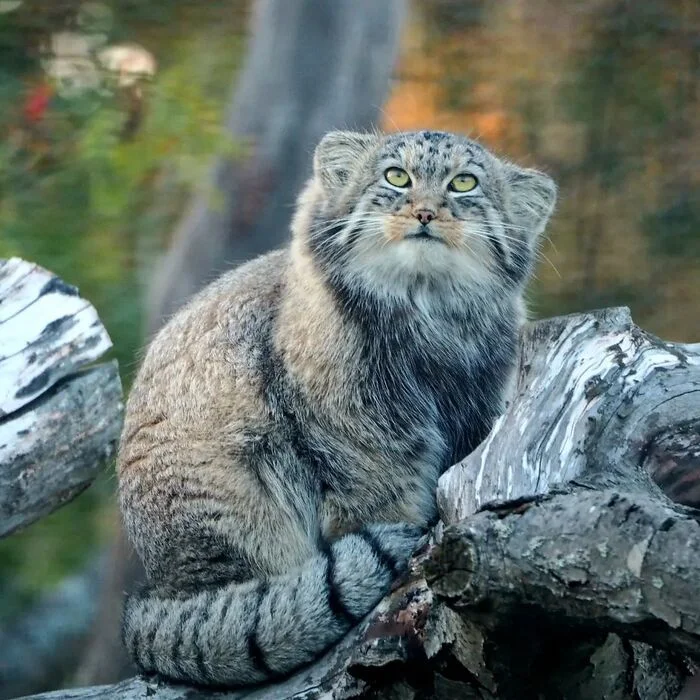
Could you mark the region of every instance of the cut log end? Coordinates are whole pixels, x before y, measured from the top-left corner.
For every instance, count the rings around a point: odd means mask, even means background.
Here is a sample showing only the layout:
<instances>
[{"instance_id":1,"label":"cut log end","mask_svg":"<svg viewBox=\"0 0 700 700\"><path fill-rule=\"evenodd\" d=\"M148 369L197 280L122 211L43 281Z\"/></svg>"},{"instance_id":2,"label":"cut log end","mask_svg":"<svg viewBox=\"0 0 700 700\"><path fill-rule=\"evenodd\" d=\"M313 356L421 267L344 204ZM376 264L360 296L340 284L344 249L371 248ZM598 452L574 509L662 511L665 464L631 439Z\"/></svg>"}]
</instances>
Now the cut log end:
<instances>
[{"instance_id":1,"label":"cut log end","mask_svg":"<svg viewBox=\"0 0 700 700\"><path fill-rule=\"evenodd\" d=\"M37 265L14 258L0 261L0 537L7 535L60 507L88 487L105 461L113 456L121 427L122 393L116 361L84 369L111 348L111 341L93 306L79 296L78 290Z\"/></svg>"}]
</instances>

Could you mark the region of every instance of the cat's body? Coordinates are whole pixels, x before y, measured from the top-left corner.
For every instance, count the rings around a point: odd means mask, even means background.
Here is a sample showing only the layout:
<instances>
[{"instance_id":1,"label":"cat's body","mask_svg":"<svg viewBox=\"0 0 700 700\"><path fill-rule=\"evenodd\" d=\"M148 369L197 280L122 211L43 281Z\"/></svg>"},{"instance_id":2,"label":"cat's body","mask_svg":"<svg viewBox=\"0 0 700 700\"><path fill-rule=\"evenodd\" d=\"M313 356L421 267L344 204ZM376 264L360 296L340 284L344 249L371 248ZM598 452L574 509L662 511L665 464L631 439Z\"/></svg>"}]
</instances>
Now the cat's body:
<instances>
[{"instance_id":1,"label":"cat's body","mask_svg":"<svg viewBox=\"0 0 700 700\"><path fill-rule=\"evenodd\" d=\"M522 296L536 241L554 204L554 186L546 176L502 163L471 141L447 134L425 132L390 136L333 133L316 150L315 175L300 199L291 249L266 255L218 279L181 310L153 340L130 396L119 460L120 496L126 526L146 566L152 584L126 602L124 641L140 668L173 678L204 684L235 685L269 680L313 659L371 610L404 568L424 529L436 521L435 486L441 472L480 443L501 407L502 394L512 366L522 310Z\"/></svg>"}]
</instances>

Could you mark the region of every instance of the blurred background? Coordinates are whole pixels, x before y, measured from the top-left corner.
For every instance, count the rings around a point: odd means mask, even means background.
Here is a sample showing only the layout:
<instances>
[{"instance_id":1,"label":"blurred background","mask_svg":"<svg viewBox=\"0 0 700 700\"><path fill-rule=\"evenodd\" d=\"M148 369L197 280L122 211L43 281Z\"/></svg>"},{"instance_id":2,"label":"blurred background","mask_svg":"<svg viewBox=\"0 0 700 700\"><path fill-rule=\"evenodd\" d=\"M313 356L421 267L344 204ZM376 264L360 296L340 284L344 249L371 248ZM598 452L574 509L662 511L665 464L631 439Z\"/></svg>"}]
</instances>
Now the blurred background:
<instances>
[{"instance_id":1,"label":"blurred background","mask_svg":"<svg viewBox=\"0 0 700 700\"><path fill-rule=\"evenodd\" d=\"M579 0L564 4L551 0L264 0L0 0L0 257L20 256L58 273L95 304L112 337L127 389L146 339L193 291L238 262L284 243L295 196L309 171L314 144L330 128L444 129L467 133L513 160L547 170L562 190L530 296L533 315L539 317L610 305L629 305L637 324L670 341L700 342L700 4L695 0ZM58 512L0 543L0 699L65 685L111 682L131 672L119 648L118 624L122 595L140 576L138 563L120 534L114 496L115 480L111 466L92 487Z\"/></svg>"}]
</instances>

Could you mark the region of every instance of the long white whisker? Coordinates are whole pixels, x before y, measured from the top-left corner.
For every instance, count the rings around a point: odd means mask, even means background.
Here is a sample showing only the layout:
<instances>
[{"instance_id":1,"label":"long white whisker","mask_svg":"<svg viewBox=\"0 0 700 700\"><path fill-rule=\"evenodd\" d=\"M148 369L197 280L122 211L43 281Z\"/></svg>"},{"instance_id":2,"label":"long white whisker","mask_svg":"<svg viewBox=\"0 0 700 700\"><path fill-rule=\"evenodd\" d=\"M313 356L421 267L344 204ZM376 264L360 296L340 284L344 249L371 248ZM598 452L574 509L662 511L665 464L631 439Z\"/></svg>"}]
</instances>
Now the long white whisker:
<instances>
[{"instance_id":1,"label":"long white whisker","mask_svg":"<svg viewBox=\"0 0 700 700\"><path fill-rule=\"evenodd\" d=\"M321 235L340 226L342 231L349 225L360 225L371 222L377 217L366 216L368 217L359 217L352 220L350 219L338 219L326 221L323 227L313 229L313 234L317 235Z\"/></svg>"},{"instance_id":2,"label":"long white whisker","mask_svg":"<svg viewBox=\"0 0 700 700\"><path fill-rule=\"evenodd\" d=\"M490 231L478 231L472 228L470 228L468 233L483 240L497 240L501 238L519 243L523 243L522 239L519 239L502 234L499 236ZM532 250L534 258L538 260L543 260L550 265L559 278L561 278L561 274L554 263L539 249Z\"/></svg>"},{"instance_id":3,"label":"long white whisker","mask_svg":"<svg viewBox=\"0 0 700 700\"><path fill-rule=\"evenodd\" d=\"M503 239L514 242L519 243L526 243L523 239L511 236L506 235L501 233L497 235L495 232L488 230L480 230L471 228L467 231L471 234L494 240L499 239Z\"/></svg>"},{"instance_id":4,"label":"long white whisker","mask_svg":"<svg viewBox=\"0 0 700 700\"><path fill-rule=\"evenodd\" d=\"M556 255L557 254L558 256L559 252L555 243L554 243L549 235L545 235L544 237L543 235L543 240L546 240L552 247Z\"/></svg>"},{"instance_id":5,"label":"long white whisker","mask_svg":"<svg viewBox=\"0 0 700 700\"><path fill-rule=\"evenodd\" d=\"M544 259L552 268L556 274L560 279L563 277L555 265L545 254L538 250L537 254L538 258L540 257Z\"/></svg>"}]
</instances>

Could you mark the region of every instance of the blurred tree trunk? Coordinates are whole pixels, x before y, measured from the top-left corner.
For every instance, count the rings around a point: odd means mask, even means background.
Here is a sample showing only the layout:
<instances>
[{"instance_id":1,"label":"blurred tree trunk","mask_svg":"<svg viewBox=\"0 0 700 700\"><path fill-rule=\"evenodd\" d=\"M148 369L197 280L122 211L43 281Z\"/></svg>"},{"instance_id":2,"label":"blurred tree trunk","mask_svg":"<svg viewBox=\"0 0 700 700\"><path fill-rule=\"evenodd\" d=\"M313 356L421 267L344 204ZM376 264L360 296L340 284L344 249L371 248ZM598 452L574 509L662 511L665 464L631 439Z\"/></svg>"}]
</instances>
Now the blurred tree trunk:
<instances>
[{"instance_id":1,"label":"blurred tree trunk","mask_svg":"<svg viewBox=\"0 0 700 700\"><path fill-rule=\"evenodd\" d=\"M210 186L195 197L174 234L172 245L156 275L148 300L146 329L148 337L198 289L230 267L282 244L286 240L295 199L310 171L313 148L326 131L336 128L370 129L375 124L387 94L406 8L404 0L259 0L254 6L247 62L237 80L225 125L235 143L245 147L242 158L219 157L212 170ZM120 529L116 536L93 635L77 678L81 685L109 683L133 673L119 640L119 624L124 591L131 589L142 573L137 560Z\"/></svg>"},{"instance_id":2,"label":"blurred tree trunk","mask_svg":"<svg viewBox=\"0 0 700 700\"><path fill-rule=\"evenodd\" d=\"M287 239L289 221L297 195L310 172L312 150L325 132L334 128L369 129L375 122L386 96L395 57L404 10L404 0L377 3L373 0L259 0L254 9L248 61L237 83L226 122L230 135L248 151L241 159L220 158L213 169L211 190L197 196L175 231L173 245L156 280L149 301L149 331L153 331L194 292L226 268L278 246Z\"/></svg>"}]
</instances>

